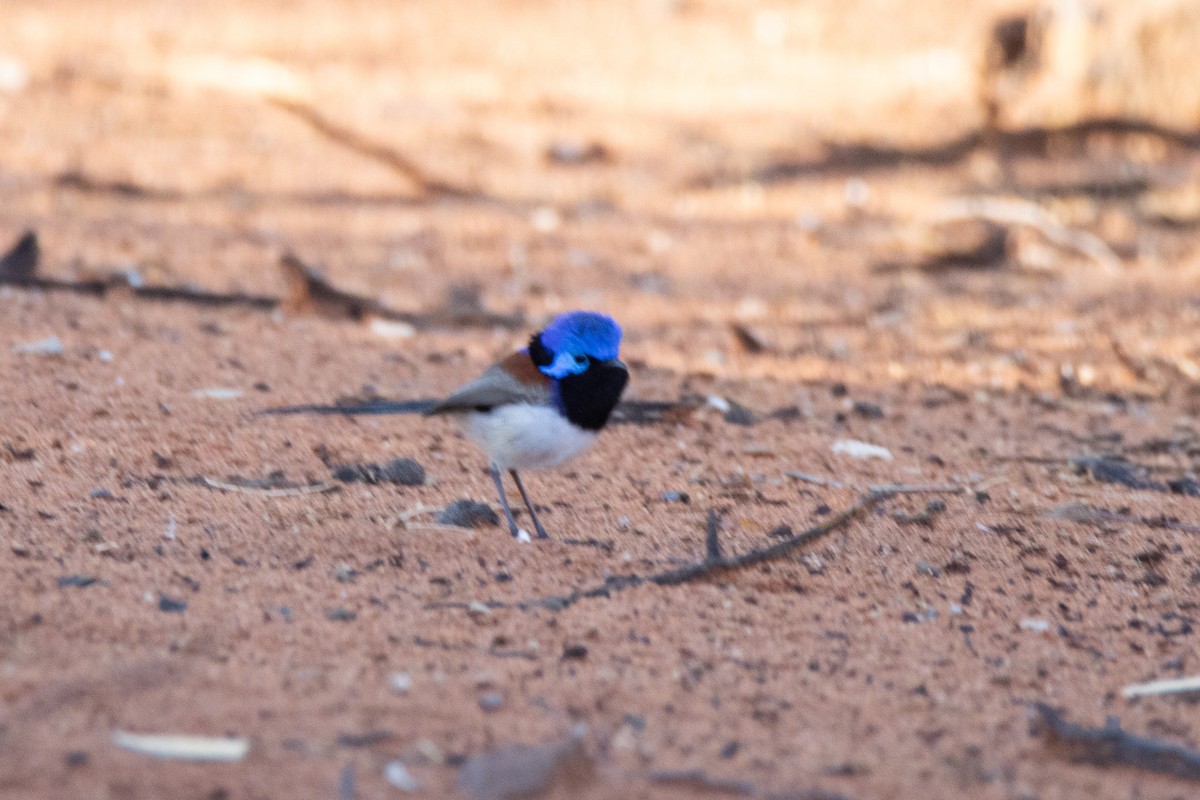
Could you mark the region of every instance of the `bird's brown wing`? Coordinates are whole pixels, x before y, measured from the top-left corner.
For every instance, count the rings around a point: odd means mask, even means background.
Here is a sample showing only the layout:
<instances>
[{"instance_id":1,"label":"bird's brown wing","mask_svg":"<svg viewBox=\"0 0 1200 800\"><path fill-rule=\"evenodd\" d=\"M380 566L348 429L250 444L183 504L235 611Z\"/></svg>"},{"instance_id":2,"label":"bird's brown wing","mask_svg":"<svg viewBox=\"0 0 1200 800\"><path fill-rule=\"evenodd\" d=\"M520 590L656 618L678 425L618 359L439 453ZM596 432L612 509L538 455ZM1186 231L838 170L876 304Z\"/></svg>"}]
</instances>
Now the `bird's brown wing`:
<instances>
[{"instance_id":1,"label":"bird's brown wing","mask_svg":"<svg viewBox=\"0 0 1200 800\"><path fill-rule=\"evenodd\" d=\"M518 352L491 367L476 379L464 385L426 412L429 415L491 409L497 406L520 403L544 404L550 402L550 379L538 371L526 352Z\"/></svg>"}]
</instances>

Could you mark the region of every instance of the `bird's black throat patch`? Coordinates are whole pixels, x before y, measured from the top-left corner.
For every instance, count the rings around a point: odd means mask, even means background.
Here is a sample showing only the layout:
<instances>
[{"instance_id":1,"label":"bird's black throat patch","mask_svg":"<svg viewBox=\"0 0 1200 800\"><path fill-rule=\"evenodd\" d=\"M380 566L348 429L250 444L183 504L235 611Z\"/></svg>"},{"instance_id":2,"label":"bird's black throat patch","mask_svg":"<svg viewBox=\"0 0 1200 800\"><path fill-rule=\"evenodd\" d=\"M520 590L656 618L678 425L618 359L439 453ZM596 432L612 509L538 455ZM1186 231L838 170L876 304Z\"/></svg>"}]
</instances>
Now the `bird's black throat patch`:
<instances>
[{"instance_id":1,"label":"bird's black throat patch","mask_svg":"<svg viewBox=\"0 0 1200 800\"><path fill-rule=\"evenodd\" d=\"M542 343L541 333L537 333L531 339L528 348L529 355L534 364L540 368L548 366L553 363L554 358L552 352Z\"/></svg>"},{"instance_id":2,"label":"bird's black throat patch","mask_svg":"<svg viewBox=\"0 0 1200 800\"><path fill-rule=\"evenodd\" d=\"M580 374L567 376L558 381L558 393L562 408L568 420L584 430L597 431L603 428L628 382L628 370L619 363L590 361L587 369ZM534 352L532 345L529 353Z\"/></svg>"}]
</instances>

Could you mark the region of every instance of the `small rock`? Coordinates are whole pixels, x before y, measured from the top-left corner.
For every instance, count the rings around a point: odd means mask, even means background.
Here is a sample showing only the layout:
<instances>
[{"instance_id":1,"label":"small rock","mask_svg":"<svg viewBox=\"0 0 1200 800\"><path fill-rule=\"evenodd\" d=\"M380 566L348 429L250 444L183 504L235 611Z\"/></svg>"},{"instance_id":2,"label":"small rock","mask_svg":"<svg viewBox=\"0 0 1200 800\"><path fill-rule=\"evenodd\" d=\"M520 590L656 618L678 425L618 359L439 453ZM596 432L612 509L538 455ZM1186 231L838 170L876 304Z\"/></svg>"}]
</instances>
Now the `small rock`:
<instances>
[{"instance_id":1,"label":"small rock","mask_svg":"<svg viewBox=\"0 0 1200 800\"><path fill-rule=\"evenodd\" d=\"M98 582L99 578L89 575L74 574L61 577L57 580L57 587L62 588L75 587L82 588L90 586Z\"/></svg>"},{"instance_id":2,"label":"small rock","mask_svg":"<svg viewBox=\"0 0 1200 800\"><path fill-rule=\"evenodd\" d=\"M1195 497L1200 497L1200 481L1190 477L1184 477L1177 480L1168 481L1168 487L1172 493Z\"/></svg>"},{"instance_id":3,"label":"small rock","mask_svg":"<svg viewBox=\"0 0 1200 800\"><path fill-rule=\"evenodd\" d=\"M842 454L861 460L877 459L891 461L893 457L889 450L880 446L856 440L844 439L839 439L832 444L831 451L835 453Z\"/></svg>"},{"instance_id":4,"label":"small rock","mask_svg":"<svg viewBox=\"0 0 1200 800\"><path fill-rule=\"evenodd\" d=\"M390 483L407 486L419 486L426 482L426 472L420 463L410 458L398 458L383 464L342 465L334 469L332 474L335 479L347 483L362 481L371 484Z\"/></svg>"},{"instance_id":5,"label":"small rock","mask_svg":"<svg viewBox=\"0 0 1200 800\"><path fill-rule=\"evenodd\" d=\"M584 749L582 735L574 734L569 737L536 745L506 745L468 758L459 772L459 788L472 800L514 800L521 797L531 798L540 796L556 786L578 789L586 785L593 776L594 765Z\"/></svg>"},{"instance_id":6,"label":"small rock","mask_svg":"<svg viewBox=\"0 0 1200 800\"><path fill-rule=\"evenodd\" d=\"M565 660L581 660L586 659L588 652L588 648L584 645L580 644L564 645L562 658Z\"/></svg>"},{"instance_id":7,"label":"small rock","mask_svg":"<svg viewBox=\"0 0 1200 800\"><path fill-rule=\"evenodd\" d=\"M499 710L504 705L505 699L505 695L500 691L489 691L480 696L478 704L481 709L486 712L494 712Z\"/></svg>"},{"instance_id":8,"label":"small rock","mask_svg":"<svg viewBox=\"0 0 1200 800\"><path fill-rule=\"evenodd\" d=\"M375 317L371 319L369 326L372 333L383 338L393 340L410 338L416 335L416 328L408 323Z\"/></svg>"},{"instance_id":9,"label":"small rock","mask_svg":"<svg viewBox=\"0 0 1200 800\"><path fill-rule=\"evenodd\" d=\"M28 229L11 249L0 257L0 279L4 282L18 283L32 279L36 273L40 256L40 248L36 232ZM0 64L4 63L0 58Z\"/></svg>"},{"instance_id":10,"label":"small rock","mask_svg":"<svg viewBox=\"0 0 1200 800\"><path fill-rule=\"evenodd\" d=\"M877 404L865 401L855 401L852 405L852 409L855 414L866 419L881 419L885 416L881 407Z\"/></svg>"},{"instance_id":11,"label":"small rock","mask_svg":"<svg viewBox=\"0 0 1200 800\"><path fill-rule=\"evenodd\" d=\"M936 567L926 562L917 562L915 566L917 573L923 575L935 578L940 577L941 571Z\"/></svg>"},{"instance_id":12,"label":"small rock","mask_svg":"<svg viewBox=\"0 0 1200 800\"><path fill-rule=\"evenodd\" d=\"M551 207L547 206L543 206L534 210L530 217L530 223L534 230L543 233L548 233L556 230L562 225L562 218L558 211Z\"/></svg>"},{"instance_id":13,"label":"small rock","mask_svg":"<svg viewBox=\"0 0 1200 800\"><path fill-rule=\"evenodd\" d=\"M61 356L65 352L65 348L57 336L51 336L44 339L15 345L12 348L12 352L18 354L22 354L48 356Z\"/></svg>"},{"instance_id":14,"label":"small rock","mask_svg":"<svg viewBox=\"0 0 1200 800\"><path fill-rule=\"evenodd\" d=\"M30 71L25 62L9 56L0 56L0 91L14 93L23 90L30 83Z\"/></svg>"},{"instance_id":15,"label":"small rock","mask_svg":"<svg viewBox=\"0 0 1200 800\"><path fill-rule=\"evenodd\" d=\"M392 690L400 694L406 694L412 689L413 681L410 673L406 672L397 672L390 675L389 684Z\"/></svg>"},{"instance_id":16,"label":"small rock","mask_svg":"<svg viewBox=\"0 0 1200 800\"><path fill-rule=\"evenodd\" d=\"M356 620L356 613L341 606L326 610L326 617L329 621L340 622L347 622Z\"/></svg>"},{"instance_id":17,"label":"small rock","mask_svg":"<svg viewBox=\"0 0 1200 800\"><path fill-rule=\"evenodd\" d=\"M191 397L199 399L226 400L231 400L240 398L245 394L242 390L234 388L222 387L211 387L193 391Z\"/></svg>"},{"instance_id":18,"label":"small rock","mask_svg":"<svg viewBox=\"0 0 1200 800\"><path fill-rule=\"evenodd\" d=\"M569 166L576 166L592 162L608 161L609 155L604 145L594 142L587 142L564 140L557 140L548 146L545 153L545 158L550 163Z\"/></svg>"},{"instance_id":19,"label":"small rock","mask_svg":"<svg viewBox=\"0 0 1200 800\"><path fill-rule=\"evenodd\" d=\"M1035 618L1024 618L1019 623L1020 630L1041 633L1047 632L1050 628L1050 624L1047 620Z\"/></svg>"},{"instance_id":20,"label":"small rock","mask_svg":"<svg viewBox=\"0 0 1200 800\"><path fill-rule=\"evenodd\" d=\"M661 498L664 502L678 502L686 504L690 502L690 498L687 493L675 491L669 491L662 493Z\"/></svg>"},{"instance_id":21,"label":"small rock","mask_svg":"<svg viewBox=\"0 0 1200 800\"><path fill-rule=\"evenodd\" d=\"M101 488L93 489L89 494L89 497L93 499L101 499L110 500L115 498L115 495L109 490Z\"/></svg>"},{"instance_id":22,"label":"small rock","mask_svg":"<svg viewBox=\"0 0 1200 800\"><path fill-rule=\"evenodd\" d=\"M455 500L435 516L435 523L467 528L498 525L500 520L497 514L489 505L466 499Z\"/></svg>"},{"instance_id":23,"label":"small rock","mask_svg":"<svg viewBox=\"0 0 1200 800\"><path fill-rule=\"evenodd\" d=\"M385 780L394 787L406 792L416 792L421 789L421 785L400 760L393 760L386 764L384 770Z\"/></svg>"},{"instance_id":24,"label":"small rock","mask_svg":"<svg viewBox=\"0 0 1200 800\"><path fill-rule=\"evenodd\" d=\"M158 601L158 608L161 612L168 613L181 613L187 610L188 605L185 600L176 599L160 593Z\"/></svg>"},{"instance_id":25,"label":"small rock","mask_svg":"<svg viewBox=\"0 0 1200 800\"><path fill-rule=\"evenodd\" d=\"M752 426L756 424L758 420L754 413L744 406L730 400L730 407L723 417L726 422L730 424L742 426Z\"/></svg>"}]
</instances>

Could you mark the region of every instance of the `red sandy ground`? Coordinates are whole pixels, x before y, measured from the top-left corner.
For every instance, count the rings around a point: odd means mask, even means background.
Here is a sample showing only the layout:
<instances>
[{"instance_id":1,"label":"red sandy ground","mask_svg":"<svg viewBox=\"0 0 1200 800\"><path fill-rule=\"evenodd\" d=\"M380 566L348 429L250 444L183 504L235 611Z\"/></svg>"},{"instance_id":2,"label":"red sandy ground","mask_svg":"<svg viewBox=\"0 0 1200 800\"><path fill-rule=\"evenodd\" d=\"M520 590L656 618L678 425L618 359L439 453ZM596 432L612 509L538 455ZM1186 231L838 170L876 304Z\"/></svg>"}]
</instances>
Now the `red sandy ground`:
<instances>
[{"instance_id":1,"label":"red sandy ground","mask_svg":"<svg viewBox=\"0 0 1200 800\"><path fill-rule=\"evenodd\" d=\"M1136 522L1139 517L1200 521L1196 498L1094 482L1067 459L1123 448L1163 480L1189 473L1196 450L1197 252L1189 231L1152 224L1121 198L1055 200L1059 217L1103 235L1126 259L1121 276L1055 249L1048 267L938 272L873 269L905 252L905 231L944 198L998 187L995 155L859 171L832 168L781 181L753 180L769 164L820 161L824 139L928 146L978 126L973 59L1003 3L821 2L777 9L722 2L218 3L7 0L0 54L26 65L28 85L0 91L0 240L37 229L47 275L65 278L134 267L147 281L280 295L277 259L286 248L323 265L332 282L407 310L435 306L449 287L477 282L489 307L527 313L522 331L435 330L391 341L354 322L135 299L0 289L0 795L17 798L333 798L349 765L360 797L399 795L382 777L387 761L402 759L432 797L452 794L458 760L502 744L551 740L583 721L596 771L584 797L688 797L690 791L650 783L655 770L696 769L777 792L817 789L851 798L1162 798L1195 796L1195 786L1130 768L1071 764L1028 733L1027 705L1041 700L1092 726L1115 714L1129 730L1196 746L1195 707L1178 699L1122 700L1125 684L1198 672L1195 534ZM444 419L251 417L256 409L374 390L390 397L434 397L472 376L559 309L606 308L622 320L637 399L720 394L759 412L795 405L800 415L744 428L708 408L682 422L607 430L593 451L563 471L527 477L553 539L518 545L499 528L446 529L405 511L494 496L478 452ZM452 604L532 599L700 558L706 510L719 509L728 551L758 547L781 522L799 531L852 502L857 491L796 480L795 470L845 484L960 484L928 526L903 522L935 497L901 496L796 558L681 587L641 587L555 611L470 612ZM305 101L348 130L406 154L439 179L477 186L490 200L422 199L397 171L328 137L241 85L267 58ZM283 497L216 491L191 479L283 473L295 481L327 479L319 449L344 463L417 458L431 479L422 487L349 485L336 492ZM113 746L113 730L248 736L251 752L237 764L162 763ZM572 167L546 162L553 142L602 144L608 158ZM859 461L830 451L844 437L888 447L893 461ZM1046 513L1074 502L1123 514L1126 521L1076 522ZM12 346L56 334L65 346L60 357L15 354ZM1194 176L1194 153L1157 149L1151 156ZM1113 143L1081 141L1068 156L1102 161ZM770 348L748 353L730 326L748 324ZM865 203L847 206L847 179L866 180ZM338 744L341 734L388 733L360 748ZM244 391L233 401L193 396L214 386ZM159 611L160 594L187 602L182 614ZM58 587L71 574L99 579L88 587ZM412 676L407 694L390 687L397 672ZM855 401L878 404L882 418L858 413ZM503 693L498 710L480 707L487 692ZM1055 164L1030 155L1024 175Z\"/></svg>"}]
</instances>

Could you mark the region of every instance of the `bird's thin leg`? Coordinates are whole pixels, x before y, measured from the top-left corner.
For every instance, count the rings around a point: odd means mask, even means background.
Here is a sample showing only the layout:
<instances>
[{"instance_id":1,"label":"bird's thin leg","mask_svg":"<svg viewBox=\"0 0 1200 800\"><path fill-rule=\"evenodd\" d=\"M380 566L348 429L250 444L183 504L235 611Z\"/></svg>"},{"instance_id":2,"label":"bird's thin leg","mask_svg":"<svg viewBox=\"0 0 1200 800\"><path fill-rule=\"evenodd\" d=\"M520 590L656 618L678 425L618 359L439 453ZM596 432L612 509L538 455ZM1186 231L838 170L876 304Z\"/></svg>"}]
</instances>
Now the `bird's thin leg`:
<instances>
[{"instance_id":1,"label":"bird's thin leg","mask_svg":"<svg viewBox=\"0 0 1200 800\"><path fill-rule=\"evenodd\" d=\"M500 471L495 465L491 465L489 470L497 489L504 513L508 523L511 534L515 537L519 537L519 531L507 499Z\"/></svg>"},{"instance_id":2,"label":"bird's thin leg","mask_svg":"<svg viewBox=\"0 0 1200 800\"><path fill-rule=\"evenodd\" d=\"M533 505L528 495L516 470L515 469L510 472L530 513L537 535L538 539L548 539L548 535L539 520Z\"/></svg>"}]
</instances>

